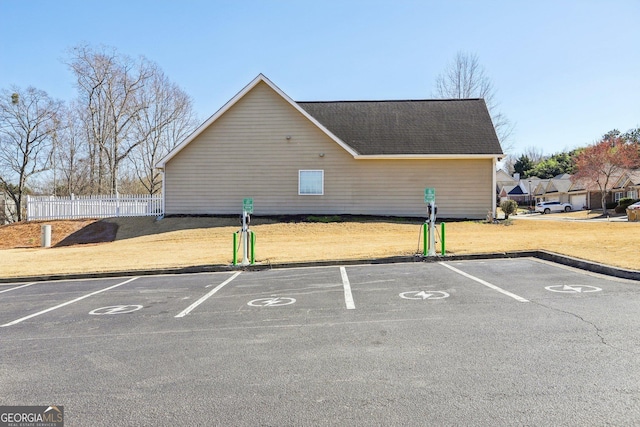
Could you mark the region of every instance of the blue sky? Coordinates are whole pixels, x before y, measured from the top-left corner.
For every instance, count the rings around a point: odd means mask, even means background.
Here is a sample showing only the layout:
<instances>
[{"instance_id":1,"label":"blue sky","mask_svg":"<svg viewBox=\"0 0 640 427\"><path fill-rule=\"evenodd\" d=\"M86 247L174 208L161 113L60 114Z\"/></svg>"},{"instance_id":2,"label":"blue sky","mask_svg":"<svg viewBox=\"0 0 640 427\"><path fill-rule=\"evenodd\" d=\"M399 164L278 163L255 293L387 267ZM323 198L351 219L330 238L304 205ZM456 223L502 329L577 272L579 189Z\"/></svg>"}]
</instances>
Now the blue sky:
<instances>
[{"instance_id":1,"label":"blue sky","mask_svg":"<svg viewBox=\"0 0 640 427\"><path fill-rule=\"evenodd\" d=\"M69 48L79 44L114 46L119 53L135 56L142 55L157 63L171 79L192 96L198 117L205 120L261 72L295 100L425 99L433 96L435 80L459 50L476 54L495 88L500 111L513 122L512 153L518 154L532 146L548 155L592 143L614 127L624 132L640 126L640 0L466 1L351 0L177 1L0 0L0 88L35 86L62 100L70 101L76 96L72 74L64 63Z\"/></svg>"}]
</instances>

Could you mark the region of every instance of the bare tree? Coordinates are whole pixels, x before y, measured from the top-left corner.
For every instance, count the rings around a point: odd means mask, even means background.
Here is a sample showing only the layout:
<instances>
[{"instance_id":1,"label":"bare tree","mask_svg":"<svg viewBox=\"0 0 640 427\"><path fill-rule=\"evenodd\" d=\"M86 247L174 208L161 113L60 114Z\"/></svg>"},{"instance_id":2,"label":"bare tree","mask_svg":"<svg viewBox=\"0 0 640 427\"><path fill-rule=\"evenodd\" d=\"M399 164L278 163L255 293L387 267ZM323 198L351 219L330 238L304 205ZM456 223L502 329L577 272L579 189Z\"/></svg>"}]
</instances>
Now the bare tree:
<instances>
[{"instance_id":1,"label":"bare tree","mask_svg":"<svg viewBox=\"0 0 640 427\"><path fill-rule=\"evenodd\" d=\"M439 97L444 98L458 99L473 98L484 98L487 103L492 100L494 92L493 86L491 82L480 65L477 55L458 52L455 57L453 62L447 68L444 73L439 75L436 80L436 92Z\"/></svg>"},{"instance_id":2,"label":"bare tree","mask_svg":"<svg viewBox=\"0 0 640 427\"><path fill-rule=\"evenodd\" d=\"M53 138L60 126L59 113L62 107L62 102L50 98L46 92L32 87L22 90L14 86L9 90L0 90L0 188L10 196L16 207L15 219L20 222L23 218L21 208L30 180L38 174L49 169L51 164Z\"/></svg>"},{"instance_id":3,"label":"bare tree","mask_svg":"<svg viewBox=\"0 0 640 427\"><path fill-rule=\"evenodd\" d=\"M78 110L76 105L71 105L73 107L64 111L63 120L64 125L57 134L55 151L53 157L55 164L55 171L58 178L54 180L53 185L57 194L63 195L78 194L85 194L91 192L89 155L89 147L86 142L83 125L78 114Z\"/></svg>"},{"instance_id":4,"label":"bare tree","mask_svg":"<svg viewBox=\"0 0 640 427\"><path fill-rule=\"evenodd\" d=\"M153 76L145 87L138 95L138 102L146 107L140 112L140 120L136 121L134 129L134 138L141 142L132 153L132 159L135 172L141 184L149 194L156 194L162 189L162 177L154 165L184 138L195 129L197 124L193 111L192 102L189 96L175 84L171 83L164 73L155 66Z\"/></svg>"},{"instance_id":5,"label":"bare tree","mask_svg":"<svg viewBox=\"0 0 640 427\"><path fill-rule=\"evenodd\" d=\"M69 65L75 75L79 94L78 102L84 110L82 116L85 124L87 140L91 148L89 152L89 161L91 165L91 177L97 191L103 191L108 188L112 193L118 193L118 170L121 163L142 140L133 137L132 128L147 106L140 103L139 94L153 74L153 67L143 56L137 60L116 53L115 49L103 48L96 50L86 46L79 46L72 49L72 57Z\"/></svg>"},{"instance_id":6,"label":"bare tree","mask_svg":"<svg viewBox=\"0 0 640 427\"><path fill-rule=\"evenodd\" d=\"M500 142L505 152L512 150L511 135L513 131L513 126L506 116L497 109L498 104L495 99L496 90L484 69L480 64L477 55L463 52L458 52L453 60L442 74L438 75L435 83L436 87L434 97L438 98L455 99L480 98L484 99L490 114Z\"/></svg>"},{"instance_id":7,"label":"bare tree","mask_svg":"<svg viewBox=\"0 0 640 427\"><path fill-rule=\"evenodd\" d=\"M545 157L541 148L536 146L529 146L523 150L522 154L530 159L534 166L545 159Z\"/></svg>"}]
</instances>

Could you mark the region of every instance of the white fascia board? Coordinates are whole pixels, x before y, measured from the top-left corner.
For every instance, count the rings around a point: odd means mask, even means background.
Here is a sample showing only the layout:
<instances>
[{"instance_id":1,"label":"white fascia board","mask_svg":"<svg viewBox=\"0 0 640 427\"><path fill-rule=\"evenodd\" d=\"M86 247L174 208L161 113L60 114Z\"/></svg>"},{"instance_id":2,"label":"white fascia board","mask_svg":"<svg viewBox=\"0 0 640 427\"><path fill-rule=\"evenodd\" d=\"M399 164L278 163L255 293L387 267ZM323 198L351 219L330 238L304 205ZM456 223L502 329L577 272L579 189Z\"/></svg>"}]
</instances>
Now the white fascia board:
<instances>
[{"instance_id":1,"label":"white fascia board","mask_svg":"<svg viewBox=\"0 0 640 427\"><path fill-rule=\"evenodd\" d=\"M581 189L573 190L575 189L570 189L566 192L569 194L574 195L578 194L585 193L585 194L589 192L589 190L585 189Z\"/></svg>"},{"instance_id":2,"label":"white fascia board","mask_svg":"<svg viewBox=\"0 0 640 427\"><path fill-rule=\"evenodd\" d=\"M247 85L230 100L169 153L156 164L156 168L164 169L165 164L181 151L185 147L232 107L259 83L263 82L277 93L298 111L326 134L330 138L355 157L358 154L350 147L333 134L321 124L267 78L262 74L260 74Z\"/></svg>"},{"instance_id":3,"label":"white fascia board","mask_svg":"<svg viewBox=\"0 0 640 427\"><path fill-rule=\"evenodd\" d=\"M404 155L354 155L354 158L358 160L430 160L444 160L448 159L451 160L474 159L494 159L499 160L502 155L483 154L481 155L457 154L449 154L417 155L414 154L410 155Z\"/></svg>"},{"instance_id":4,"label":"white fascia board","mask_svg":"<svg viewBox=\"0 0 640 427\"><path fill-rule=\"evenodd\" d=\"M493 169L492 180L492 214L493 218L497 218L497 203L498 199L495 190L497 182L496 173L496 166L498 161L498 157L493 157L492 162L492 171Z\"/></svg>"}]
</instances>

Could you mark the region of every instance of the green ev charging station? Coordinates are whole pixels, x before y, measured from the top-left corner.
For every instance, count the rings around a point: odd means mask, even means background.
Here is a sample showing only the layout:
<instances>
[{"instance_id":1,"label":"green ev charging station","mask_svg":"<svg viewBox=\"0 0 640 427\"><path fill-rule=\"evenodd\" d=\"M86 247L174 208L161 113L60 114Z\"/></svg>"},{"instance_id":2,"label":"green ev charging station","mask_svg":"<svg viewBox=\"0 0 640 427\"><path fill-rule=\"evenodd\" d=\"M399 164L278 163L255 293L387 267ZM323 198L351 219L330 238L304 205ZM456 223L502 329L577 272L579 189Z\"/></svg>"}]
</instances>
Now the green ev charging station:
<instances>
[{"instance_id":1,"label":"green ev charging station","mask_svg":"<svg viewBox=\"0 0 640 427\"><path fill-rule=\"evenodd\" d=\"M427 218L423 226L423 242L424 240L423 256L436 256L436 248L435 233L436 229L435 225L437 212L437 206L435 203L435 188L425 188L424 193L424 202L427 206ZM441 223L441 255L445 256L445 223Z\"/></svg>"},{"instance_id":2,"label":"green ev charging station","mask_svg":"<svg viewBox=\"0 0 640 427\"><path fill-rule=\"evenodd\" d=\"M242 224L242 229L233 234L233 265L237 265L237 254L238 248L237 243L238 233L241 233L242 249L243 258L241 264L243 267L255 263L255 234L249 229L250 215L253 214L253 198L243 198L243 208L241 220Z\"/></svg>"},{"instance_id":3,"label":"green ev charging station","mask_svg":"<svg viewBox=\"0 0 640 427\"><path fill-rule=\"evenodd\" d=\"M424 234L425 232L424 242L425 248L423 254L426 256L436 256L435 243L435 221L437 212L437 208L435 204L435 188L425 188L424 195L424 201L427 206L428 215L424 227Z\"/></svg>"}]
</instances>

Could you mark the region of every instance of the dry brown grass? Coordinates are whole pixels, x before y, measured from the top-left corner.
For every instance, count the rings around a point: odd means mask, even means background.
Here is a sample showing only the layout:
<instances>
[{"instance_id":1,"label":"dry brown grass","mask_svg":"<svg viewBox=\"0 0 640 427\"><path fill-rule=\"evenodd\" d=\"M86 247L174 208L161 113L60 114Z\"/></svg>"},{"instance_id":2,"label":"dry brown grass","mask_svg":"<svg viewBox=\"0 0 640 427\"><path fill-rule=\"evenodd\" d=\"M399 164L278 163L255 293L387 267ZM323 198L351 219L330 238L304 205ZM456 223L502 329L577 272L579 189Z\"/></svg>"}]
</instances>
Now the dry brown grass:
<instances>
[{"instance_id":1,"label":"dry brown grass","mask_svg":"<svg viewBox=\"0 0 640 427\"><path fill-rule=\"evenodd\" d=\"M221 264L230 264L232 259L232 234L239 229L236 219L204 218L168 218L157 222L152 218L129 218L109 221L119 224L116 240L112 242L51 248L17 248L0 250L0 277L13 277L72 273L122 271ZM510 225L475 222L453 222L446 224L447 254L462 254L503 252L541 249L634 270L640 270L640 249L637 242L640 235L640 223L629 222L573 221L541 221L516 219ZM256 219L251 228L257 235L256 256L258 262L271 264L310 261L368 259L401 255L411 255L417 253L420 224L388 221L347 222L323 224L313 223L286 223ZM51 221L54 237L61 228L68 227L67 232L83 223L66 224ZM40 223L31 229L33 236L21 239L34 239L39 245ZM0 226L0 239L7 246L7 234Z\"/></svg>"}]
</instances>

